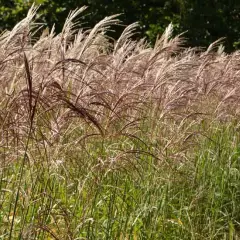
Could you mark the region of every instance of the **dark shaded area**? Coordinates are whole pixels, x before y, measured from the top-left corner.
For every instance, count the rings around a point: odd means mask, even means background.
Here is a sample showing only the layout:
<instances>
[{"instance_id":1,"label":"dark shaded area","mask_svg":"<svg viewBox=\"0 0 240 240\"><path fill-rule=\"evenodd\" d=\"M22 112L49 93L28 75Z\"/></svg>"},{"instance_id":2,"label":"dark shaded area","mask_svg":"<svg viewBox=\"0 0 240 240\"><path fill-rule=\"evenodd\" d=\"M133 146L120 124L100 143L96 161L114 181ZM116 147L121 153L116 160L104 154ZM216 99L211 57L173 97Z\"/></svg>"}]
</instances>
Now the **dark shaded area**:
<instances>
[{"instance_id":1,"label":"dark shaded area","mask_svg":"<svg viewBox=\"0 0 240 240\"><path fill-rule=\"evenodd\" d=\"M240 47L240 0L177 0L128 0L59 0L55 1L49 0L36 0L36 4L42 4L39 10L40 20L47 23L50 28L54 23L57 31L59 33L70 10L80 7L84 5L88 6L87 10L80 20L83 27L87 28L92 27L99 21L105 17L114 14L121 13L123 14L119 17L125 25L138 21L140 24L139 35L136 37L147 37L152 43L156 39L157 35L162 33L167 25L171 22L174 24L175 34L177 34L188 31L185 35L189 46L202 46L206 47L211 43L222 37L226 37L225 44L227 51L233 51ZM2 30L11 28L26 15L27 11L33 2L33 0L0 0L0 29ZM112 37L117 38L122 30L122 27L115 27L115 33L111 33Z\"/></svg>"}]
</instances>

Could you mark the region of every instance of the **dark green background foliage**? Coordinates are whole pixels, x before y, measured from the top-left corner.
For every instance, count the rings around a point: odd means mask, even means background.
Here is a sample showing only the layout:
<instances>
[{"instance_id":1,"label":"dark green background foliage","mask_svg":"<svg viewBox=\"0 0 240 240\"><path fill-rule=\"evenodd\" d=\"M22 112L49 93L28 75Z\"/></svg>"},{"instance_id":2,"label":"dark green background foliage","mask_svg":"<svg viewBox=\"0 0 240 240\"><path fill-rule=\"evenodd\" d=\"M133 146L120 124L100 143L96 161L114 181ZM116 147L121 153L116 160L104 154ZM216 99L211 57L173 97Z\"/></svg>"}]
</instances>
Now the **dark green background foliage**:
<instances>
[{"instance_id":1,"label":"dark green background foliage","mask_svg":"<svg viewBox=\"0 0 240 240\"><path fill-rule=\"evenodd\" d=\"M83 27L91 27L106 16L118 13L124 13L120 17L124 24L129 24L138 21L140 25L139 33L138 37L147 36L153 43L158 34L162 33L167 25L171 22L174 24L175 34L178 34L187 31L185 34L189 46L207 46L214 41L221 37L225 37L225 45L227 51L232 51L240 47L240 0L146 0L56 0L36 0L35 2L42 5L39 11L40 19L48 24L50 28L55 22L56 31L61 31L61 28L70 10L80 7L84 5L89 6L88 10L86 11L81 20ZM25 16L26 12L34 1L32 0L0 0L0 29L2 30L10 28ZM117 38L122 28L116 27L116 32L111 35Z\"/></svg>"}]
</instances>

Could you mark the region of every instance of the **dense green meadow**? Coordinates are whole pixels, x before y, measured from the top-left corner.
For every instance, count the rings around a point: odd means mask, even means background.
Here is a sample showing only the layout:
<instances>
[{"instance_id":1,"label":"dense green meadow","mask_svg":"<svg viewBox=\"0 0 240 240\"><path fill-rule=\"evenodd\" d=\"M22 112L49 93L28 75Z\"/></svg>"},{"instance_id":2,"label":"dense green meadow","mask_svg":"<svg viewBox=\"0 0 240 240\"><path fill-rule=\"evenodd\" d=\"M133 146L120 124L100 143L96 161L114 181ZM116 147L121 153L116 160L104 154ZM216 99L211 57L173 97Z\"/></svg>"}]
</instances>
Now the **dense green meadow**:
<instances>
[{"instance_id":1,"label":"dense green meadow","mask_svg":"<svg viewBox=\"0 0 240 240\"><path fill-rule=\"evenodd\" d=\"M172 37L172 25L157 39L154 47L150 47L144 39L137 41L130 40L138 27L136 23L126 27L119 39L115 40L108 37L108 32L120 23L117 15L105 18L92 29L84 31L75 19L85 8L70 12L61 33L55 34L53 29L43 30L35 18L37 9L32 7L27 16L10 31L3 32L0 38L0 177L0 239L106 240L171 239L217 239L236 240L240 238L240 52L225 54L220 40L210 45L208 49L186 48L183 36Z\"/></svg>"}]
</instances>

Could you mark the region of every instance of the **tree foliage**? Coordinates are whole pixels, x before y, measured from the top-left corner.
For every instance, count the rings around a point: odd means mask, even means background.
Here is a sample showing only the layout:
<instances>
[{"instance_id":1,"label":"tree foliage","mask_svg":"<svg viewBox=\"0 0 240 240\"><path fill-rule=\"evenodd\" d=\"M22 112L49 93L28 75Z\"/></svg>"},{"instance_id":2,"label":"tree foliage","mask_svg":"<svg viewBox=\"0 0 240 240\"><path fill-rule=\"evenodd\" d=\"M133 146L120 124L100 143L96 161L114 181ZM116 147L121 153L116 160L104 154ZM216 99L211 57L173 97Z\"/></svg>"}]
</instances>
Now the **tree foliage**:
<instances>
[{"instance_id":1,"label":"tree foliage","mask_svg":"<svg viewBox=\"0 0 240 240\"><path fill-rule=\"evenodd\" d=\"M200 0L112 0L60 0L56 1L50 0L0 0L0 29L2 30L11 28L20 20L24 17L32 3L41 4L40 13L40 20L46 22L50 28L55 23L56 31L60 31L67 16L70 10L85 5L89 7L81 21L84 27L91 27L106 16L121 13L123 14L119 17L125 25L138 21L140 24L139 37L147 36L153 43L157 35L162 33L166 26L172 21L176 34L187 31L185 35L190 46L207 46L212 42L222 37L226 37L225 44L227 50L231 51L240 47L240 27L239 23L240 17L240 0L208 0L204 1ZM112 37L117 37L120 31L116 26L116 32Z\"/></svg>"},{"instance_id":2,"label":"tree foliage","mask_svg":"<svg viewBox=\"0 0 240 240\"><path fill-rule=\"evenodd\" d=\"M222 37L225 37L225 45L228 50L232 50L235 48L239 47L240 39L240 0L209 0L205 1L199 0L180 0L181 8L181 30L188 30L188 33L186 35L191 41L191 46L197 45L201 45L205 46L214 41Z\"/></svg>"}]
</instances>

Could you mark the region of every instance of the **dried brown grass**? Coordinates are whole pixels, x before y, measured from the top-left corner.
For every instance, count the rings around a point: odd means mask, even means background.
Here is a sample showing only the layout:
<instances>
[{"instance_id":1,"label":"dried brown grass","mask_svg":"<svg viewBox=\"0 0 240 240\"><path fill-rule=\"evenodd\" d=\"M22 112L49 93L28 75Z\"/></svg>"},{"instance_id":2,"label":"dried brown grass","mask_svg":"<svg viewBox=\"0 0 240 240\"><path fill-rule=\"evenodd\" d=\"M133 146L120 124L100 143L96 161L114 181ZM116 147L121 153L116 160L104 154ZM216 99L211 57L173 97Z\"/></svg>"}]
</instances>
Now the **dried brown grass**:
<instances>
[{"instance_id":1,"label":"dried brown grass","mask_svg":"<svg viewBox=\"0 0 240 240\"><path fill-rule=\"evenodd\" d=\"M214 43L205 51L183 47L184 39L180 36L172 38L172 24L168 27L163 35L157 41L152 49L145 40L137 41L130 40L137 27L136 23L127 27L117 41L113 41L105 34L114 25L119 24L118 15L107 17L90 30L83 31L74 20L85 8L78 9L70 13L61 33L55 34L54 27L49 31L45 30L38 40L36 37L43 26L34 22L37 8L33 6L29 11L27 17L15 26L11 31L2 33L0 40L0 67L1 71L0 80L0 111L1 145L7 149L16 145L24 147L30 128L32 132L32 139L50 145L57 143L66 132L73 131L76 126L83 128L80 139L98 135L103 137L123 135L135 137L140 120L146 118L152 122L151 129L151 138L160 118L164 124L165 119L175 121L179 130L187 118L196 121L204 119L214 119L224 121L228 119L238 118L240 111L239 105L240 99L240 55L238 51L228 55L223 52L219 42ZM166 146L175 140L176 128L166 142ZM186 135L181 135L181 139L187 139L192 133L186 131Z\"/></svg>"}]
</instances>

